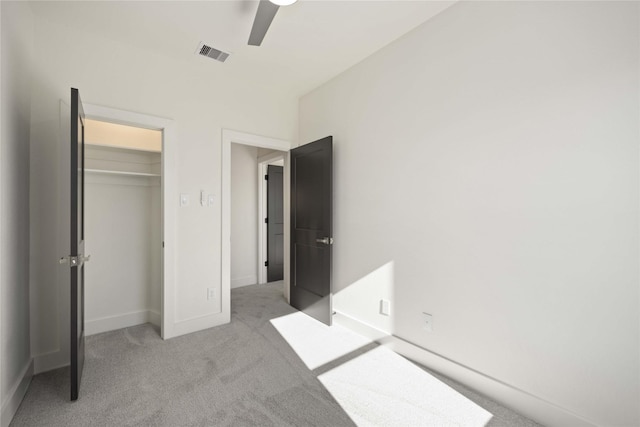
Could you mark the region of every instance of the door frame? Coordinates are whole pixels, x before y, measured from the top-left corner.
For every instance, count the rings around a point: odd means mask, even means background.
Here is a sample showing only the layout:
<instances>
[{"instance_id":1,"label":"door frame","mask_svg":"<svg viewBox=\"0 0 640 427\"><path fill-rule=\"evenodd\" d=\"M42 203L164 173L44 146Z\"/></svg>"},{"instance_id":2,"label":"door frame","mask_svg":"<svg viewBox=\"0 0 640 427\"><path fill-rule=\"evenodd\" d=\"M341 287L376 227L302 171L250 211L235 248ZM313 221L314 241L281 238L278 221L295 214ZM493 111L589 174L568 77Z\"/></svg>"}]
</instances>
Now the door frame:
<instances>
[{"instance_id":1,"label":"door frame","mask_svg":"<svg viewBox=\"0 0 640 427\"><path fill-rule=\"evenodd\" d=\"M263 219L268 217L267 210L267 182L264 178L267 173L267 166L275 161L282 160L286 162L287 152L280 153L271 153L258 158L258 249L258 283L261 284L267 283L267 267L264 265L268 258L267 249L267 236L268 228ZM289 216L282 210L286 220ZM286 204L283 193L283 204ZM286 188L286 183L283 184Z\"/></svg>"},{"instance_id":2,"label":"door frame","mask_svg":"<svg viewBox=\"0 0 640 427\"><path fill-rule=\"evenodd\" d=\"M160 325L162 339L167 339L175 336L174 326L175 312L175 258L177 213L176 204L171 202L177 193L177 171L175 162L177 149L177 142L175 124L173 120L164 118L91 104L84 104L85 118L162 131L161 176L161 201L162 211L161 216L162 240L164 247L162 254Z\"/></svg>"},{"instance_id":3,"label":"door frame","mask_svg":"<svg viewBox=\"0 0 640 427\"><path fill-rule=\"evenodd\" d=\"M289 252L288 248L289 242L289 188L287 184L289 176L289 150L296 146L290 141L226 129L222 129L222 177L221 200L221 293L222 312L230 322L231 307L230 302L230 279L231 264L230 248L231 240L231 144L233 143L262 148L277 150L286 152L284 159L284 177L285 183L283 196L285 201L284 206L284 218L285 222L284 229L284 245L285 249L284 258L285 265L284 284L284 294L287 301L289 301Z\"/></svg>"}]
</instances>

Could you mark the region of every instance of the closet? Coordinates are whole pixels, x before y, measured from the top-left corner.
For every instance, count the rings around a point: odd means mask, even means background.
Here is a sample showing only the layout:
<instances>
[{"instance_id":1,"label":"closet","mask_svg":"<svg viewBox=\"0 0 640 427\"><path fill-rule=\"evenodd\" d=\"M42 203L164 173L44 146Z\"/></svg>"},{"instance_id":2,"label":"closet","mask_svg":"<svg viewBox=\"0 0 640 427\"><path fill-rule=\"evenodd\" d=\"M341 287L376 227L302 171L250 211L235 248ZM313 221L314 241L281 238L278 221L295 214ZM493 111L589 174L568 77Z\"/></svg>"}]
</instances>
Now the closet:
<instances>
[{"instance_id":1,"label":"closet","mask_svg":"<svg viewBox=\"0 0 640 427\"><path fill-rule=\"evenodd\" d=\"M92 258L85 268L85 326L87 335L108 331L145 323L150 323L159 327L160 321L162 266L161 216L162 210L161 192L162 132L91 120L85 120L85 250Z\"/></svg>"}]
</instances>

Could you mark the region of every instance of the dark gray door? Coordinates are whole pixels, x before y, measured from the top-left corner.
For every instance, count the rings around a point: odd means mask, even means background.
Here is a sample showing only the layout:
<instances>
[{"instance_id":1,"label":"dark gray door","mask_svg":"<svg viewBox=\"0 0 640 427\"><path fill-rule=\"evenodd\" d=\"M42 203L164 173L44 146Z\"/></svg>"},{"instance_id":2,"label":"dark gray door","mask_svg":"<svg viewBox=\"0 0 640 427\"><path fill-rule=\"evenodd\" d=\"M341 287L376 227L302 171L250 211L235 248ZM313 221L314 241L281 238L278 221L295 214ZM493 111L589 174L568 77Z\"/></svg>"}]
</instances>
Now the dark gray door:
<instances>
[{"instance_id":1,"label":"dark gray door","mask_svg":"<svg viewBox=\"0 0 640 427\"><path fill-rule=\"evenodd\" d=\"M332 313L331 296L332 292L331 283L332 225L332 136L301 146L291 151L291 266L290 288L291 305L323 323L331 325Z\"/></svg>"},{"instance_id":2,"label":"dark gray door","mask_svg":"<svg viewBox=\"0 0 640 427\"><path fill-rule=\"evenodd\" d=\"M70 289L71 297L70 306L71 318L71 355L70 359L71 391L71 400L77 400L78 398L85 356L84 315L84 178L84 113L78 90L71 88L71 150L70 161L71 213L70 217L71 227L71 241L69 262L71 269Z\"/></svg>"},{"instance_id":3,"label":"dark gray door","mask_svg":"<svg viewBox=\"0 0 640 427\"><path fill-rule=\"evenodd\" d=\"M267 277L268 282L283 280L284 276L284 232L283 209L283 166L268 165L267 170Z\"/></svg>"}]
</instances>

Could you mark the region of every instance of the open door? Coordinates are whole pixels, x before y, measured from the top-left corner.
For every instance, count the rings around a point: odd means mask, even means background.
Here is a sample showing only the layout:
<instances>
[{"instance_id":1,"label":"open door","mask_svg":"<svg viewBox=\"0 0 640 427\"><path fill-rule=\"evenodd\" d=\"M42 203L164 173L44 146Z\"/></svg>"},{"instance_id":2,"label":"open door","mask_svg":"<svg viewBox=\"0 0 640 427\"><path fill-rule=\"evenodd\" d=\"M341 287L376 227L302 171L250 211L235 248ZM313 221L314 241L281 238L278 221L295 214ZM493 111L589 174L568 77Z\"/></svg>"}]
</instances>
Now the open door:
<instances>
[{"instance_id":1,"label":"open door","mask_svg":"<svg viewBox=\"0 0 640 427\"><path fill-rule=\"evenodd\" d=\"M283 166L268 165L267 168L267 271L267 282L283 280L284 276L284 225L283 202Z\"/></svg>"},{"instance_id":2,"label":"open door","mask_svg":"<svg viewBox=\"0 0 640 427\"><path fill-rule=\"evenodd\" d=\"M68 262L71 268L70 281L70 322L71 326L70 353L70 378L71 382L70 391L72 401L77 400L83 369L85 352L84 319L84 262L89 259L84 254L84 113L78 90L71 88L70 179L71 200L70 213L70 235L71 239L70 254L64 261Z\"/></svg>"},{"instance_id":3,"label":"open door","mask_svg":"<svg viewBox=\"0 0 640 427\"><path fill-rule=\"evenodd\" d=\"M290 300L292 306L327 325L331 325L332 313L331 261L333 240L332 235L332 136L319 140L291 150L291 251Z\"/></svg>"}]
</instances>

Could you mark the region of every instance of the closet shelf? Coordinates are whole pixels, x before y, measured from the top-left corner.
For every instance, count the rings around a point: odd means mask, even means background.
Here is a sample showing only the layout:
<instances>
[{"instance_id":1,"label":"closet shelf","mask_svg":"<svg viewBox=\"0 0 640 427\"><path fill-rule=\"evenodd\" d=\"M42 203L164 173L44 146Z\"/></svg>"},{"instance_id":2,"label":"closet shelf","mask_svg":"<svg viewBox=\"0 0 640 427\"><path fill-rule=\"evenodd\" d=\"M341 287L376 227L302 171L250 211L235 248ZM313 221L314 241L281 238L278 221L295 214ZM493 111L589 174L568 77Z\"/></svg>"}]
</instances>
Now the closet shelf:
<instances>
[{"instance_id":1,"label":"closet shelf","mask_svg":"<svg viewBox=\"0 0 640 427\"><path fill-rule=\"evenodd\" d=\"M121 175L135 176L154 177L158 177L162 175L155 173L132 172L126 171L107 170L96 169L85 169L85 172L90 173L106 174Z\"/></svg>"}]
</instances>

